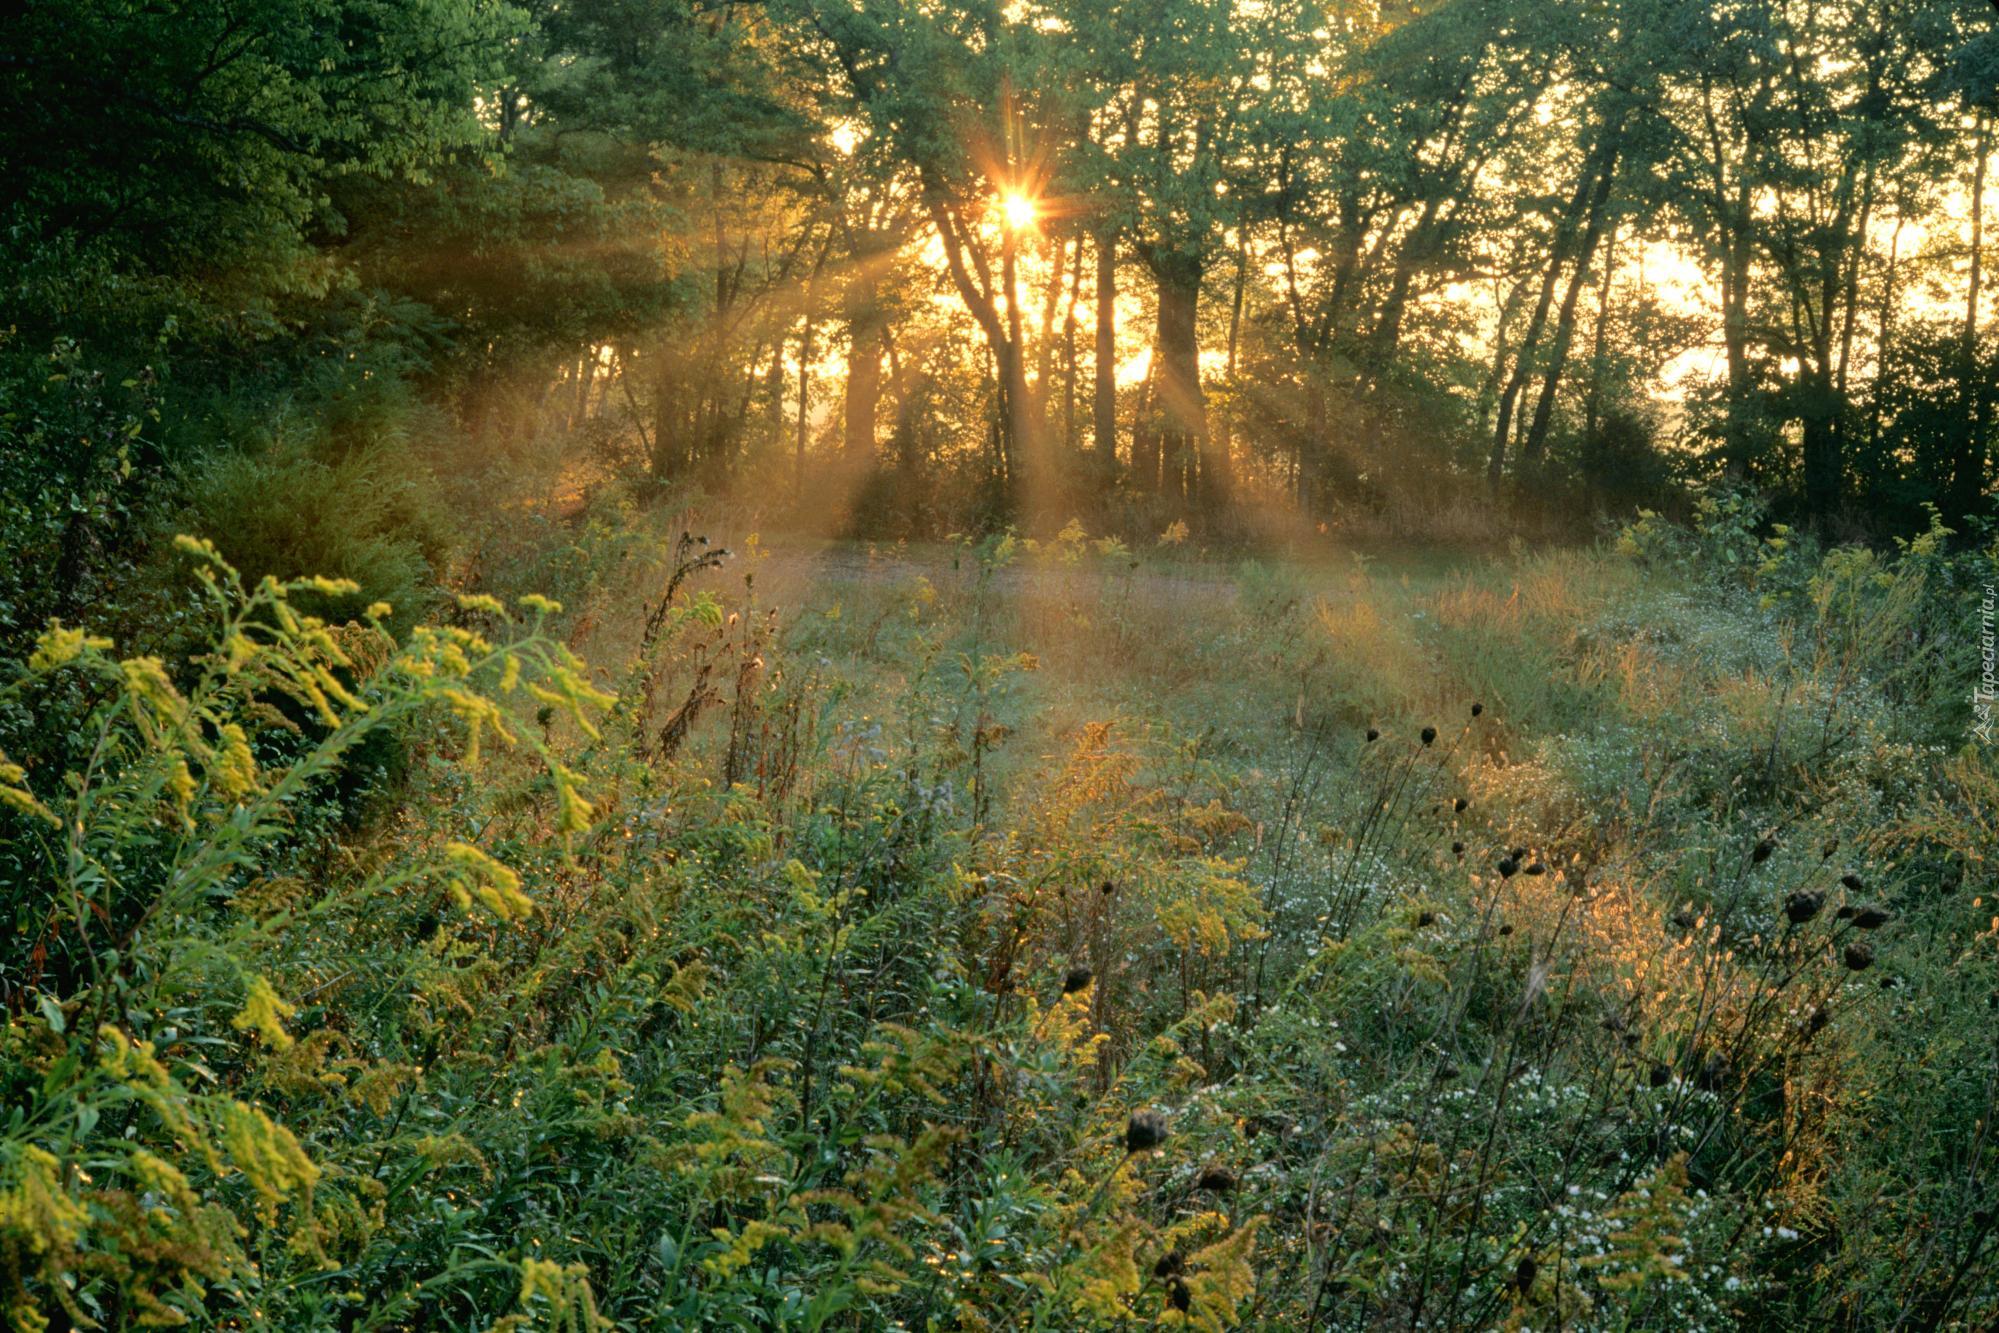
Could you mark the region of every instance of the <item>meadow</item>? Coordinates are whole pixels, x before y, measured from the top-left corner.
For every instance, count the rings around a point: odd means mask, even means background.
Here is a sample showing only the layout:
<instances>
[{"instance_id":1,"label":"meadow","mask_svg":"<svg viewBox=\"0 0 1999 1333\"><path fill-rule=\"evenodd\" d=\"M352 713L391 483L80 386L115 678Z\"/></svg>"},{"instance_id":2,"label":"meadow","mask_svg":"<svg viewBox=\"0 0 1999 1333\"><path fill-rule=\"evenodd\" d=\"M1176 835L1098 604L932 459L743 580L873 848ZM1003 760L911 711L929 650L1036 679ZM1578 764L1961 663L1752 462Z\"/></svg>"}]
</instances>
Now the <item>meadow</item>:
<instances>
[{"instance_id":1,"label":"meadow","mask_svg":"<svg viewBox=\"0 0 1999 1333\"><path fill-rule=\"evenodd\" d=\"M1690 529L1647 516L1593 545L1533 550L1202 552L1177 528L1142 546L1083 532L895 546L761 538L727 505L640 511L613 492L495 526L461 592L408 629L339 579L244 580L208 542L184 537L157 578L184 607L158 657L58 625L8 673L5 706L72 718L64 783L4 774L9 865L38 867L4 1043L5 1154L22 1165L0 1200L8 1320L16 1327L414 1328L1986 1328L1999 1316L1992 1121L1999 1092L1999 920L1991 900L1995 780L1990 751L1966 737L1987 555L1951 554L1936 531L1880 555L1768 530L1744 501L1707 501Z\"/></svg>"}]
</instances>

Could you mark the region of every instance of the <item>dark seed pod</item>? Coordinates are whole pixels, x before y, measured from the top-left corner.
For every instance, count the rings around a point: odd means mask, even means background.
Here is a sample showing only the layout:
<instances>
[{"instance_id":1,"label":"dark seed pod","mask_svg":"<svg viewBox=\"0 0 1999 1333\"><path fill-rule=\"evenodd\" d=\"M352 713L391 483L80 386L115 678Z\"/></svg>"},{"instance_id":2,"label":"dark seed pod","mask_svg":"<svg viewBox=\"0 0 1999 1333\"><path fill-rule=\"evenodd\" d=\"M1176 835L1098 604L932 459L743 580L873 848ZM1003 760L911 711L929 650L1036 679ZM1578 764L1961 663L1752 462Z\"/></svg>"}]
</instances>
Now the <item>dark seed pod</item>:
<instances>
[{"instance_id":1,"label":"dark seed pod","mask_svg":"<svg viewBox=\"0 0 1999 1333\"><path fill-rule=\"evenodd\" d=\"M1107 897L1111 895L1115 892L1115 885L1111 880L1105 879L1100 886L1100 893Z\"/></svg>"},{"instance_id":2,"label":"dark seed pod","mask_svg":"<svg viewBox=\"0 0 1999 1333\"><path fill-rule=\"evenodd\" d=\"M1146 1110L1132 1112L1125 1133L1125 1144L1129 1154L1158 1148L1168 1138L1168 1123L1164 1115L1156 1111Z\"/></svg>"},{"instance_id":3,"label":"dark seed pod","mask_svg":"<svg viewBox=\"0 0 1999 1333\"><path fill-rule=\"evenodd\" d=\"M1179 1250L1172 1250L1158 1258L1153 1267L1153 1272L1156 1277L1165 1278L1177 1276L1185 1271L1185 1258Z\"/></svg>"},{"instance_id":4,"label":"dark seed pod","mask_svg":"<svg viewBox=\"0 0 1999 1333\"><path fill-rule=\"evenodd\" d=\"M1522 1258L1517 1265L1513 1277L1513 1285L1523 1296L1530 1292L1538 1275L1538 1262L1530 1255Z\"/></svg>"},{"instance_id":5,"label":"dark seed pod","mask_svg":"<svg viewBox=\"0 0 1999 1333\"><path fill-rule=\"evenodd\" d=\"M1865 892L1865 883L1861 876L1855 873L1842 874L1840 883L1851 892Z\"/></svg>"},{"instance_id":6,"label":"dark seed pod","mask_svg":"<svg viewBox=\"0 0 1999 1333\"><path fill-rule=\"evenodd\" d=\"M1837 851L1840 845L1840 839L1836 836L1829 839L1823 844L1822 851L1823 858L1830 859Z\"/></svg>"},{"instance_id":7,"label":"dark seed pod","mask_svg":"<svg viewBox=\"0 0 1999 1333\"><path fill-rule=\"evenodd\" d=\"M1470 708L1470 715L1474 718L1480 717L1484 710L1484 705L1480 702L1474 702Z\"/></svg>"},{"instance_id":8,"label":"dark seed pod","mask_svg":"<svg viewBox=\"0 0 1999 1333\"><path fill-rule=\"evenodd\" d=\"M1437 736L1436 728L1432 726L1424 726L1420 733L1421 742L1426 747L1434 743Z\"/></svg>"},{"instance_id":9,"label":"dark seed pod","mask_svg":"<svg viewBox=\"0 0 1999 1333\"><path fill-rule=\"evenodd\" d=\"M1510 924L1502 924L1498 929L1498 934L1503 937L1511 935L1514 931L1514 927Z\"/></svg>"},{"instance_id":10,"label":"dark seed pod","mask_svg":"<svg viewBox=\"0 0 1999 1333\"><path fill-rule=\"evenodd\" d=\"M1464 843L1461 841L1453 841L1450 848L1455 856L1462 857L1464 850Z\"/></svg>"},{"instance_id":11,"label":"dark seed pod","mask_svg":"<svg viewBox=\"0 0 1999 1333\"><path fill-rule=\"evenodd\" d=\"M1655 1063L1650 1068L1648 1075L1648 1085L1654 1089L1664 1087L1670 1080L1671 1075L1669 1068L1662 1063Z\"/></svg>"},{"instance_id":12,"label":"dark seed pod","mask_svg":"<svg viewBox=\"0 0 1999 1333\"><path fill-rule=\"evenodd\" d=\"M1849 904L1839 908L1836 913L1836 918L1840 920L1850 920L1855 914L1855 908Z\"/></svg>"},{"instance_id":13,"label":"dark seed pod","mask_svg":"<svg viewBox=\"0 0 1999 1333\"><path fill-rule=\"evenodd\" d=\"M1169 1283L1167 1296L1168 1302L1174 1310L1185 1313L1191 1306L1191 1290L1184 1281L1176 1277Z\"/></svg>"},{"instance_id":14,"label":"dark seed pod","mask_svg":"<svg viewBox=\"0 0 1999 1333\"><path fill-rule=\"evenodd\" d=\"M1527 855L1528 849L1524 846L1516 846L1510 849L1509 855L1516 861L1523 860Z\"/></svg>"},{"instance_id":15,"label":"dark seed pod","mask_svg":"<svg viewBox=\"0 0 1999 1333\"><path fill-rule=\"evenodd\" d=\"M1462 813L1468 808L1468 800L1462 796L1455 799L1453 807L1455 812Z\"/></svg>"},{"instance_id":16,"label":"dark seed pod","mask_svg":"<svg viewBox=\"0 0 1999 1333\"><path fill-rule=\"evenodd\" d=\"M1857 972L1865 970L1874 963L1874 953L1871 943L1861 940L1850 944L1844 949L1843 960L1848 969Z\"/></svg>"},{"instance_id":17,"label":"dark seed pod","mask_svg":"<svg viewBox=\"0 0 1999 1333\"><path fill-rule=\"evenodd\" d=\"M1072 994L1087 988L1093 979L1092 969L1083 965L1069 967L1065 975L1062 990L1064 995Z\"/></svg>"},{"instance_id":18,"label":"dark seed pod","mask_svg":"<svg viewBox=\"0 0 1999 1333\"><path fill-rule=\"evenodd\" d=\"M1815 918L1822 909L1826 897L1823 891L1801 891L1787 895L1782 908L1789 921L1794 924L1804 924Z\"/></svg>"},{"instance_id":19,"label":"dark seed pod","mask_svg":"<svg viewBox=\"0 0 1999 1333\"><path fill-rule=\"evenodd\" d=\"M1541 876L1547 874L1547 868L1543 862L1537 860L1524 867L1524 873L1533 876Z\"/></svg>"},{"instance_id":20,"label":"dark seed pod","mask_svg":"<svg viewBox=\"0 0 1999 1333\"><path fill-rule=\"evenodd\" d=\"M1519 864L1517 860L1510 856L1498 862L1497 868L1503 877L1510 878L1519 871Z\"/></svg>"},{"instance_id":21,"label":"dark seed pod","mask_svg":"<svg viewBox=\"0 0 1999 1333\"><path fill-rule=\"evenodd\" d=\"M1814 1009L1806 1020L1805 1027L1808 1034L1815 1034L1823 1029L1830 1021L1830 1016L1822 1006Z\"/></svg>"},{"instance_id":22,"label":"dark seed pod","mask_svg":"<svg viewBox=\"0 0 1999 1333\"><path fill-rule=\"evenodd\" d=\"M1379 739L1380 733L1377 728L1371 727L1366 730L1366 741L1370 743L1374 742Z\"/></svg>"},{"instance_id":23,"label":"dark seed pod","mask_svg":"<svg viewBox=\"0 0 1999 1333\"><path fill-rule=\"evenodd\" d=\"M1776 849L1777 845L1774 839L1766 837L1757 843L1751 853L1752 864L1760 865L1769 859Z\"/></svg>"},{"instance_id":24,"label":"dark seed pod","mask_svg":"<svg viewBox=\"0 0 1999 1333\"><path fill-rule=\"evenodd\" d=\"M1416 928L1420 929L1433 925L1436 919L1434 913L1426 910L1419 913L1415 922Z\"/></svg>"},{"instance_id":25,"label":"dark seed pod","mask_svg":"<svg viewBox=\"0 0 1999 1333\"><path fill-rule=\"evenodd\" d=\"M1851 921L1855 927L1864 930L1874 930L1885 924L1891 919L1892 915L1888 910L1878 905L1871 904L1856 907Z\"/></svg>"},{"instance_id":26,"label":"dark seed pod","mask_svg":"<svg viewBox=\"0 0 1999 1333\"><path fill-rule=\"evenodd\" d=\"M1237 1189L1238 1181L1234 1172L1225 1167L1212 1166L1205 1169L1196 1180L1195 1187L1197 1191L1213 1193L1228 1193Z\"/></svg>"}]
</instances>

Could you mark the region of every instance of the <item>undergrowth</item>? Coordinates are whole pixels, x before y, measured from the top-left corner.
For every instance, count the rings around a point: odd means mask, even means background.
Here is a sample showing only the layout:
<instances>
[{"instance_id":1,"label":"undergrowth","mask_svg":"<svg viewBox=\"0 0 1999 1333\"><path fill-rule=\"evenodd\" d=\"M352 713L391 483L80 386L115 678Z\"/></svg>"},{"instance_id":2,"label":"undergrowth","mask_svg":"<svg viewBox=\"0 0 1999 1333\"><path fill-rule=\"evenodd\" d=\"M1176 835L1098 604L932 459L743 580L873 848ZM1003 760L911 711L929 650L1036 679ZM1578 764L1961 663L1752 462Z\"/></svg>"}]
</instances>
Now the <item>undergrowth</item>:
<instances>
[{"instance_id":1,"label":"undergrowth","mask_svg":"<svg viewBox=\"0 0 1999 1333\"><path fill-rule=\"evenodd\" d=\"M1644 519L1612 550L1538 553L1449 572L1378 561L1234 566L1083 534L910 550L782 549L599 508L482 553L474 588L414 630L340 581L244 579L205 541L180 543L199 647L158 658L57 623L0 686L17 754L0 771L15 930L2 958L0 1269L14 1326L1000 1328L1987 1327L1999 1314L1992 1121L1999 1094L1999 936L1985 880L1999 836L1990 752L1966 736L1984 556L1948 557L1937 532L1885 557L1815 549L1718 500L1691 531ZM386 745L399 759L353 779L355 757Z\"/></svg>"}]
</instances>

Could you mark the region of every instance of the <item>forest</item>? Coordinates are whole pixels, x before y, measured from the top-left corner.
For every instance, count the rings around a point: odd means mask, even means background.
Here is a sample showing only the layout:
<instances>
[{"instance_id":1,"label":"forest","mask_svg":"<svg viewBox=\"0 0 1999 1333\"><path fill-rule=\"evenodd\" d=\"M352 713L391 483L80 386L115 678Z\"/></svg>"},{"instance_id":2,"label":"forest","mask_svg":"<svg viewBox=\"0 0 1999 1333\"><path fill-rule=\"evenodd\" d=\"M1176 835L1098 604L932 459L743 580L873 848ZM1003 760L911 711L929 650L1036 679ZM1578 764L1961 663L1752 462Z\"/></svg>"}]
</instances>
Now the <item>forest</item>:
<instances>
[{"instance_id":1,"label":"forest","mask_svg":"<svg viewBox=\"0 0 1999 1333\"><path fill-rule=\"evenodd\" d=\"M138 1328L314 1330L1985 1329L1999 1325L1999 509L1999 305L1983 263L1999 92L1999 4L1737 0L24 0L0 32L0 1324L32 1333Z\"/></svg>"}]
</instances>

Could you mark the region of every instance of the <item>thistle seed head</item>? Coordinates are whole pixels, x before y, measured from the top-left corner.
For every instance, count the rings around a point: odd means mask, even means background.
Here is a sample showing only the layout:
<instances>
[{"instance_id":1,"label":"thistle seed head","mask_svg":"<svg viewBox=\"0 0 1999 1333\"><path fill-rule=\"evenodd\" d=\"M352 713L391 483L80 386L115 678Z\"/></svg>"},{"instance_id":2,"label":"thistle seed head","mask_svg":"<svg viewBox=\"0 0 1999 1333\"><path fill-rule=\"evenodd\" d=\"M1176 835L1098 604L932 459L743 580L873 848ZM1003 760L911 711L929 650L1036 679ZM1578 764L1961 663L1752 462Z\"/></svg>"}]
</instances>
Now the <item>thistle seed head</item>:
<instances>
[{"instance_id":1,"label":"thistle seed head","mask_svg":"<svg viewBox=\"0 0 1999 1333\"><path fill-rule=\"evenodd\" d=\"M1168 1137L1169 1129L1166 1117L1159 1112L1151 1110L1134 1111L1130 1116L1125 1133L1125 1145L1129 1154L1158 1148Z\"/></svg>"}]
</instances>

